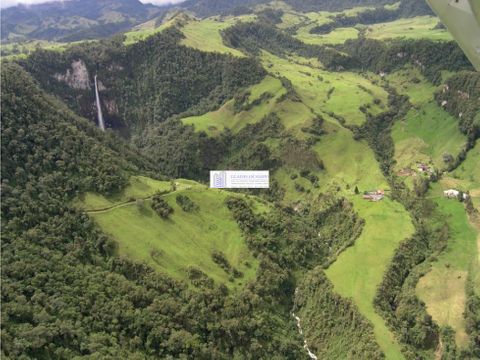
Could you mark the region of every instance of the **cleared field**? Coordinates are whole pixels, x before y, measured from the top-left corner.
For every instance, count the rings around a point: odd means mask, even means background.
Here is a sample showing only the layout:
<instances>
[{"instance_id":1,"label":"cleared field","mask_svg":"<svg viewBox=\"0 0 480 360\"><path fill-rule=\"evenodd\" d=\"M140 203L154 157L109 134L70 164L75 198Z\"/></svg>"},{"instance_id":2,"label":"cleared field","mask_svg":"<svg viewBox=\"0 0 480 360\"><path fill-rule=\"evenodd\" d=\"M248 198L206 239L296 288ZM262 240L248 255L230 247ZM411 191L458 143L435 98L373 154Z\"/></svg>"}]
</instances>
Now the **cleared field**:
<instances>
[{"instance_id":1,"label":"cleared field","mask_svg":"<svg viewBox=\"0 0 480 360\"><path fill-rule=\"evenodd\" d=\"M348 199L353 202L355 209L366 222L362 233L353 246L344 251L332 265L325 272L334 285L334 289L342 296L353 299L364 316L372 322L377 341L388 359L403 359L399 346L386 326L384 321L374 310L373 301L377 287L389 262L400 242L413 234L414 228L408 213L401 205L388 199L375 203L365 201L359 196L352 196Z\"/></svg>"},{"instance_id":2,"label":"cleared field","mask_svg":"<svg viewBox=\"0 0 480 360\"><path fill-rule=\"evenodd\" d=\"M423 76L417 68L408 66L403 69L394 72L386 76L386 80L390 86L394 87L399 94L405 95L409 96L409 101L414 105L420 105L434 100L433 94L437 88Z\"/></svg>"},{"instance_id":3,"label":"cleared field","mask_svg":"<svg viewBox=\"0 0 480 360\"><path fill-rule=\"evenodd\" d=\"M417 162L432 163L436 168L441 169L445 167L445 163L443 159L443 154L452 154L455 158L466 144L466 137L458 130L458 121L453 117L441 108L433 101L423 104L419 109L412 108L404 119L395 123L391 134L395 144L395 158L397 162L397 169L401 169L407 167L414 167Z\"/></svg>"},{"instance_id":4,"label":"cleared field","mask_svg":"<svg viewBox=\"0 0 480 360\"><path fill-rule=\"evenodd\" d=\"M274 177L286 191L284 201L291 204L303 200L316 197L319 191L342 196L349 196L354 193L355 185L361 191L377 189L387 189L388 185L379 168L371 149L364 141L355 141L350 130L345 129L334 119L325 116L326 121L323 127L327 132L313 148L318 157L324 164L324 170L311 172L318 177L318 189L314 188L310 181L299 176L293 180L289 177L294 174L298 175L300 169L285 166L275 172ZM306 192L298 192L295 188L295 183L305 187Z\"/></svg>"},{"instance_id":5,"label":"cleared field","mask_svg":"<svg viewBox=\"0 0 480 360\"><path fill-rule=\"evenodd\" d=\"M225 46L222 39L220 32L225 29L233 25L234 23L233 19L220 20L216 18L211 18L198 21L200 20L192 20L182 27L181 30L186 37L181 42L181 44L192 47L205 52L213 52L226 53L241 57L245 55L238 50ZM255 19L254 15L249 17L245 17L235 18L236 20L241 19L246 21Z\"/></svg>"},{"instance_id":6,"label":"cleared field","mask_svg":"<svg viewBox=\"0 0 480 360\"><path fill-rule=\"evenodd\" d=\"M437 184L431 189L431 195L437 204L440 215L447 220L450 230L450 236L446 250L439 256L437 261L433 263L431 271L421 278L417 286L417 295L425 302L428 312L437 323L444 326L451 326L455 331L457 344L462 347L468 345L468 337L465 331L465 321L463 317L463 312L465 308L465 282L470 271L478 271L478 264L477 231L469 222L463 204L456 200L447 199L440 195L443 188Z\"/></svg>"},{"instance_id":7,"label":"cleared field","mask_svg":"<svg viewBox=\"0 0 480 360\"><path fill-rule=\"evenodd\" d=\"M371 25L367 27L366 34L367 37L381 40L397 38L420 39L426 39L446 41L452 40L452 37L446 29L436 28L440 20L436 17L428 16L421 16L407 19L400 19L395 21Z\"/></svg>"},{"instance_id":8,"label":"cleared field","mask_svg":"<svg viewBox=\"0 0 480 360\"><path fill-rule=\"evenodd\" d=\"M367 37L380 40L399 38L418 39L426 39L446 41L454 39L446 29L437 27L440 21L437 17L429 16L419 16L417 17L370 25L363 25L359 24L355 26L346 28L339 28L327 34L321 35L315 34L311 34L310 31L313 27L331 22L333 17L339 13L320 12L318 13L306 13L308 20L299 17L292 14L287 15L283 18L285 25L282 22L282 27L294 26L295 25L300 26L296 33L295 37L309 44L340 44L345 42L346 40L358 38L359 31L364 29ZM371 8L367 7L357 7L344 12L345 15L352 16ZM384 6L385 8L394 9L396 4Z\"/></svg>"},{"instance_id":9,"label":"cleared field","mask_svg":"<svg viewBox=\"0 0 480 360\"><path fill-rule=\"evenodd\" d=\"M150 21L138 26L131 31L125 33L126 37L125 44L131 44L143 40L150 36L162 31L168 27L175 26L183 33L185 37L181 42L181 44L207 52L212 52L227 53L232 55L241 57L245 56L242 52L224 45L220 32L232 25L237 21L250 21L255 19L255 15L249 15L232 18L224 18L214 17L200 20L183 13L178 13L170 19L159 26L156 26L154 21Z\"/></svg>"},{"instance_id":10,"label":"cleared field","mask_svg":"<svg viewBox=\"0 0 480 360\"><path fill-rule=\"evenodd\" d=\"M360 111L360 106L365 106L370 113L375 114L385 110L388 96L385 90L368 79L359 74L347 72L336 73L326 71L317 67L303 64L292 59L283 59L266 52L262 52L262 63L274 74L278 74L287 77L292 83L303 103L318 113L333 112L338 115L344 117L347 124L354 124L361 125L365 120L365 114ZM374 99L380 99L379 105L374 103Z\"/></svg>"},{"instance_id":11,"label":"cleared field","mask_svg":"<svg viewBox=\"0 0 480 360\"><path fill-rule=\"evenodd\" d=\"M433 95L436 88L423 77L418 70L410 67L386 75L386 81L396 89L398 93L408 96L410 101L414 106L403 119L396 122L392 130L392 135L395 145L395 160L397 161L396 170L400 170L404 168L413 168L419 162L432 164L435 168L440 169L446 167L443 158L444 154L458 155L466 143L466 138L458 128L458 121L435 103Z\"/></svg>"},{"instance_id":12,"label":"cleared field","mask_svg":"<svg viewBox=\"0 0 480 360\"><path fill-rule=\"evenodd\" d=\"M362 191L377 189L385 189L388 185L380 170L372 151L364 141L357 141L353 140L351 132L338 125L332 124L328 124L326 127L328 134L323 136L320 142L315 145L314 149L324 164L326 170L321 174L320 181L320 187L333 188L340 186L342 190L351 194L356 186ZM346 190L348 184L350 190Z\"/></svg>"},{"instance_id":13,"label":"cleared field","mask_svg":"<svg viewBox=\"0 0 480 360\"><path fill-rule=\"evenodd\" d=\"M0 56L2 60L12 60L25 58L37 49L42 49L61 52L66 50L68 47L76 45L85 42L92 42L96 40L86 40L66 43L43 40L31 40L23 42L17 43L2 44L1 47L2 53L9 55Z\"/></svg>"},{"instance_id":14,"label":"cleared field","mask_svg":"<svg viewBox=\"0 0 480 360\"><path fill-rule=\"evenodd\" d=\"M346 28L338 28L325 35L311 34L307 31L299 31L298 35L294 37L308 44L315 44L319 45L332 44L343 44L347 40L353 39L357 39L359 32L356 28L350 27Z\"/></svg>"},{"instance_id":15,"label":"cleared field","mask_svg":"<svg viewBox=\"0 0 480 360\"><path fill-rule=\"evenodd\" d=\"M453 188L461 190L465 192L469 191L475 206L480 210L480 143L477 139L477 143L473 149L468 152L467 157L461 165L451 173L444 177L441 182L444 188Z\"/></svg>"},{"instance_id":16,"label":"cleared field","mask_svg":"<svg viewBox=\"0 0 480 360\"><path fill-rule=\"evenodd\" d=\"M249 123L254 123L259 121L265 116L276 109L277 105L277 99L286 93L286 89L282 85L281 81L268 75L262 82L248 89L250 92L248 103L253 105L247 110L235 112L234 107L235 103L233 99L224 104L221 108L215 111L204 114L200 116L195 116L182 119L185 124L190 124L194 125L197 131L205 131L211 135L217 134L228 128L236 132ZM253 101L260 100L261 96L268 93L271 97L263 100L256 104Z\"/></svg>"},{"instance_id":17,"label":"cleared field","mask_svg":"<svg viewBox=\"0 0 480 360\"><path fill-rule=\"evenodd\" d=\"M150 208L151 200L144 198L151 194L151 190L163 189L163 183L157 183L154 179L146 182L144 178L129 187L128 196L137 196L145 199L140 204L136 202L120 203L106 210L89 211L89 215L93 218L103 231L118 242L118 254L146 264L177 279L184 279L190 266L197 267L217 282L225 283L228 287L233 288L244 284L255 276L258 262L250 253L243 239L241 232L224 203L227 192L207 189L204 185L189 181L175 181L178 185L176 190L164 195L164 199L175 209L169 219L162 219ZM242 272L243 276L235 278L212 260L213 251L220 251L224 254L231 266ZM179 194L188 195L199 207L199 211L185 212L176 203L175 197ZM107 204L112 204L111 200L103 198L99 195L91 195L83 199L84 208L94 209L99 205L101 210ZM267 207L251 198L257 212L268 211Z\"/></svg>"}]
</instances>

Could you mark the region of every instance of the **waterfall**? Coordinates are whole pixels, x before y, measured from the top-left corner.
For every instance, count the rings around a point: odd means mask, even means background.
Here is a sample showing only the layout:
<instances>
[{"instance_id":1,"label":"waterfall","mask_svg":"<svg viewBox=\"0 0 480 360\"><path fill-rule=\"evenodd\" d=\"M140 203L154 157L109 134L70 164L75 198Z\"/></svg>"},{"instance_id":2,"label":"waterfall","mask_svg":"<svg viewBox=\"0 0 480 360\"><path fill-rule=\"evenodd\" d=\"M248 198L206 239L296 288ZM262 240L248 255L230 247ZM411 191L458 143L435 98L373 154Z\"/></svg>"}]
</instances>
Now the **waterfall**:
<instances>
[{"instance_id":1,"label":"waterfall","mask_svg":"<svg viewBox=\"0 0 480 360\"><path fill-rule=\"evenodd\" d=\"M310 359L314 360L318 360L317 356L311 351L307 343L307 341L304 337L304 348L307 352ZM297 327L300 334L303 336L303 331L301 325L301 319L293 313L292 314L292 315L295 319L297 323Z\"/></svg>"},{"instance_id":2,"label":"waterfall","mask_svg":"<svg viewBox=\"0 0 480 360\"><path fill-rule=\"evenodd\" d=\"M95 88L95 92L97 109L98 117L98 124L101 130L105 131L105 125L102 112L100 101L100 99L97 82L97 75L94 76Z\"/></svg>"}]
</instances>

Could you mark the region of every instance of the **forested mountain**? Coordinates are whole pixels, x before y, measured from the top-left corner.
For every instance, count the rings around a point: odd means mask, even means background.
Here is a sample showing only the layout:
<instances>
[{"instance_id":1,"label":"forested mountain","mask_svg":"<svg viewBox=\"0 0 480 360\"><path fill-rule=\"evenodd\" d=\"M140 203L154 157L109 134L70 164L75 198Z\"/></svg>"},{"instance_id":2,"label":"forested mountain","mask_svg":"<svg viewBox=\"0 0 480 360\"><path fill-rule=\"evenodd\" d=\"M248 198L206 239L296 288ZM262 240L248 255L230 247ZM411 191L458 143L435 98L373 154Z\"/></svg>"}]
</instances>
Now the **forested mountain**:
<instances>
[{"instance_id":1,"label":"forested mountain","mask_svg":"<svg viewBox=\"0 0 480 360\"><path fill-rule=\"evenodd\" d=\"M20 41L30 39L40 39L62 41L72 41L107 37L116 33L129 29L133 26L161 14L162 10L156 6L143 4L137 0L69 0L27 6L23 5L2 9L1 32L2 40Z\"/></svg>"},{"instance_id":2,"label":"forested mountain","mask_svg":"<svg viewBox=\"0 0 480 360\"><path fill-rule=\"evenodd\" d=\"M2 25L15 32L25 24L31 25L25 36L75 40L128 32L97 40L39 49L1 61L1 168L2 358L11 359L338 359L472 360L480 358L480 270L478 242L480 231L480 79L465 55L426 5L415 1L363 0L335 1L192 0L162 8L131 0L70 1L2 11ZM269 170L269 189L209 189L209 170L230 170ZM78 23L67 29L63 23L81 17Z\"/></svg>"},{"instance_id":3,"label":"forested mountain","mask_svg":"<svg viewBox=\"0 0 480 360\"><path fill-rule=\"evenodd\" d=\"M271 2L267 0L237 0L233 1L223 0L188 0L180 4L181 7L194 12L197 16L206 17L221 14L234 14L239 15L253 12L253 8L258 5L264 5ZM388 4L393 4L397 2L393 0L345 0L341 1L327 0L287 0L283 2L293 9L301 12L324 11L340 11L351 8L361 6L382 6ZM403 16L414 14L418 15L429 14L433 14L426 3L413 0L401 0L399 8Z\"/></svg>"},{"instance_id":4,"label":"forested mountain","mask_svg":"<svg viewBox=\"0 0 480 360\"><path fill-rule=\"evenodd\" d=\"M105 38L114 34L126 31L139 24L154 18L158 26L163 18L171 8L178 8L193 12L196 16L203 17L232 14L237 15L253 13L256 6L269 4L268 0L188 0L175 6L167 5L160 7L149 4L144 4L137 0L71 0L63 2L52 2L28 6L23 5L2 9L1 30L2 41L19 42L36 39L63 42L68 42L87 39ZM356 0L340 1L320 0L306 1L286 0L286 4L295 10L303 12L316 11L340 11L357 6L382 6L386 4L394 4L395 0ZM426 3L409 0L402 0L398 9L391 12L394 17L433 14Z\"/></svg>"}]
</instances>

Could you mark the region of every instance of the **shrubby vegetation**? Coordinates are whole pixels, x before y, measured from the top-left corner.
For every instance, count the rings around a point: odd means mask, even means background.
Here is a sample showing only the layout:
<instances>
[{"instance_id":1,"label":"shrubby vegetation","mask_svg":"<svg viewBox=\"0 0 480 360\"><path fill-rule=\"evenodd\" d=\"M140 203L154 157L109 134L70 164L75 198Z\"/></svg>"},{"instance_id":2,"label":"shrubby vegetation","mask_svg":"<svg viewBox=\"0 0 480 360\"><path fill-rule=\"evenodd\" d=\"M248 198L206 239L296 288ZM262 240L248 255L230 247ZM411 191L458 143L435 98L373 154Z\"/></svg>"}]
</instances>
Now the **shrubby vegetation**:
<instances>
[{"instance_id":1,"label":"shrubby vegetation","mask_svg":"<svg viewBox=\"0 0 480 360\"><path fill-rule=\"evenodd\" d=\"M366 25L384 22L392 21L398 18L400 14L400 9L393 10L385 9L384 6L370 10L366 10L352 16L348 16L343 14L340 14L332 18L333 21L311 28L309 33L316 34L326 34L337 28L344 27L351 27L361 23Z\"/></svg>"},{"instance_id":2,"label":"shrubby vegetation","mask_svg":"<svg viewBox=\"0 0 480 360\"><path fill-rule=\"evenodd\" d=\"M386 8L382 6L378 6L373 9L367 9L351 16L340 14L332 17L332 21L315 27L311 28L310 33L315 34L326 34L337 28L344 27L351 27L360 24L367 25L392 21L401 18L418 16L423 15L433 15L433 13L427 4L413 0L402 0L397 8ZM362 2L363 7L366 2Z\"/></svg>"},{"instance_id":3,"label":"shrubby vegetation","mask_svg":"<svg viewBox=\"0 0 480 360\"><path fill-rule=\"evenodd\" d=\"M297 268L311 269L320 264L326 267L342 250L351 245L361 232L364 222L354 213L350 204L345 199L337 199L324 195L311 204L306 204L299 213L290 208L280 208L262 217L254 214L246 202L242 198L231 197L226 200L227 205L240 227L247 235L247 242L255 253L268 254L269 258L279 262L292 271Z\"/></svg>"},{"instance_id":4,"label":"shrubby vegetation","mask_svg":"<svg viewBox=\"0 0 480 360\"><path fill-rule=\"evenodd\" d=\"M152 207L155 212L161 217L165 219L169 218L169 217L174 211L174 209L170 206L166 200L162 198L160 194L155 194L152 198Z\"/></svg>"},{"instance_id":5,"label":"shrubby vegetation","mask_svg":"<svg viewBox=\"0 0 480 360\"><path fill-rule=\"evenodd\" d=\"M259 22L252 22L248 23L240 23L228 28L222 32L222 36L226 44L231 47L243 50L257 56L262 48L278 56L283 57L289 54L296 54L308 58L315 57L320 59L327 69L331 69L352 67L351 59L335 49L328 47L307 44L279 30L270 24Z\"/></svg>"},{"instance_id":6,"label":"shrubby vegetation","mask_svg":"<svg viewBox=\"0 0 480 360\"><path fill-rule=\"evenodd\" d=\"M224 253L223 253L219 251L214 251L212 254L212 260L217 264L226 272L232 275L230 279L233 281L233 278L236 278L243 277L243 273L232 266L229 262Z\"/></svg>"},{"instance_id":7,"label":"shrubby vegetation","mask_svg":"<svg viewBox=\"0 0 480 360\"><path fill-rule=\"evenodd\" d=\"M480 137L480 74L477 72L463 71L452 75L436 93L435 97L440 106L443 106L452 115L458 118L461 131L468 136L469 142L469 147L473 147L475 140Z\"/></svg>"},{"instance_id":8,"label":"shrubby vegetation","mask_svg":"<svg viewBox=\"0 0 480 360\"><path fill-rule=\"evenodd\" d=\"M180 194L176 196L176 203L181 207L183 211L188 212L192 212L197 211L199 210L199 206L194 202L189 197L185 195Z\"/></svg>"},{"instance_id":9,"label":"shrubby vegetation","mask_svg":"<svg viewBox=\"0 0 480 360\"><path fill-rule=\"evenodd\" d=\"M361 316L352 301L341 297L333 292L333 286L320 268L316 268L306 274L299 285L295 293L295 300L294 311L300 318L310 348L319 359L329 359L333 358L352 359L358 358L373 359L385 359L384 355L376 343L372 325Z\"/></svg>"},{"instance_id":10,"label":"shrubby vegetation","mask_svg":"<svg viewBox=\"0 0 480 360\"><path fill-rule=\"evenodd\" d=\"M434 84L438 85L442 82L441 70L458 71L471 69L471 64L455 42L437 42L429 40L394 40L390 42L384 42L376 40L364 38L353 40L348 40L338 48L348 53L353 60L351 64L360 64L361 68L377 72L391 72L407 64L411 64L419 68L423 75Z\"/></svg>"}]
</instances>

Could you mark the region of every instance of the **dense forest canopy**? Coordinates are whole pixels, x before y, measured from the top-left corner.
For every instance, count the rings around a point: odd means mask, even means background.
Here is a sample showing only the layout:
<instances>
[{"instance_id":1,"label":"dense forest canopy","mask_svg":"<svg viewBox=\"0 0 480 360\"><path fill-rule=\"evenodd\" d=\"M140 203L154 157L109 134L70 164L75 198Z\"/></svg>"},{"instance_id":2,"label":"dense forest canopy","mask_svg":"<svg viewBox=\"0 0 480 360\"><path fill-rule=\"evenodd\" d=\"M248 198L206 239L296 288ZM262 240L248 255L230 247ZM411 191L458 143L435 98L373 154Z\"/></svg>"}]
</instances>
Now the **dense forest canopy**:
<instances>
[{"instance_id":1,"label":"dense forest canopy","mask_svg":"<svg viewBox=\"0 0 480 360\"><path fill-rule=\"evenodd\" d=\"M28 8L9 9L1 31L17 32L16 19L39 27L24 36L65 39L102 38L146 21L132 33L72 44L62 50L38 48L30 54L1 61L1 168L2 356L9 359L345 359L468 360L480 358L480 296L478 289L479 188L480 77L425 3L412 0L320 0L271 2L262 0L191 0L161 8L133 0L105 1L58 8L58 4L43 4L34 23ZM208 189L209 170L270 170L270 189ZM91 26L62 26L77 15L91 19ZM108 129L98 127L98 105L102 110ZM443 190L460 189L456 196L444 196ZM61 30L46 24L52 16ZM197 263L189 259L206 253ZM452 309L445 319L444 308Z\"/></svg>"}]
</instances>

